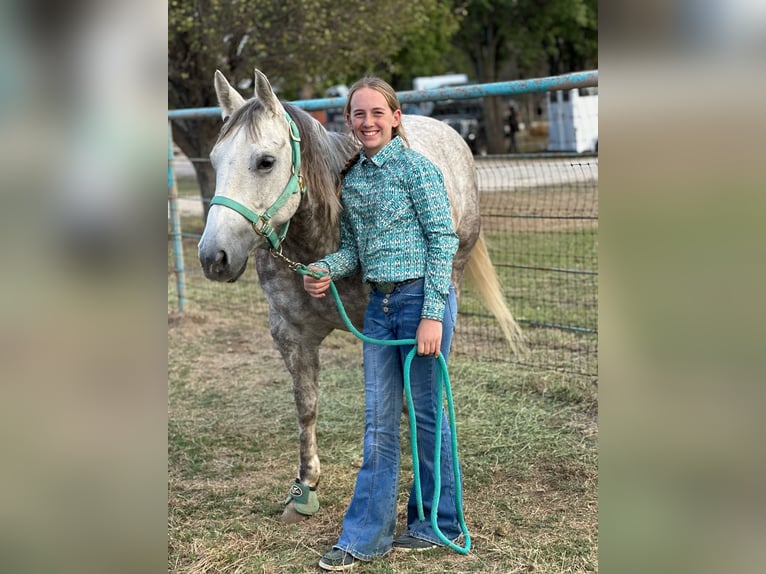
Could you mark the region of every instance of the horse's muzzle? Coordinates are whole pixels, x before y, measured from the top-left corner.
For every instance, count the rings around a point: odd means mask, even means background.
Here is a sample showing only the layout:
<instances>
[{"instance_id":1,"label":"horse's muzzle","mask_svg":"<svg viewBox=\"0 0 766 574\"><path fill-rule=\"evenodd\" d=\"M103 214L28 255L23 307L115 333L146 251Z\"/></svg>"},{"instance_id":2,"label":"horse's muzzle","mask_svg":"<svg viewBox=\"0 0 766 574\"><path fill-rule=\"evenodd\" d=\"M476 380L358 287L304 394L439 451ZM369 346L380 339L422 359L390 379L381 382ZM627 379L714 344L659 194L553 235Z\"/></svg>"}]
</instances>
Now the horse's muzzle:
<instances>
[{"instance_id":1,"label":"horse's muzzle","mask_svg":"<svg viewBox=\"0 0 766 574\"><path fill-rule=\"evenodd\" d=\"M225 282L234 282L245 272L247 265L247 258L245 258L240 266L233 268L227 253L223 250L200 250L199 256L202 269L206 278L210 280Z\"/></svg>"}]
</instances>

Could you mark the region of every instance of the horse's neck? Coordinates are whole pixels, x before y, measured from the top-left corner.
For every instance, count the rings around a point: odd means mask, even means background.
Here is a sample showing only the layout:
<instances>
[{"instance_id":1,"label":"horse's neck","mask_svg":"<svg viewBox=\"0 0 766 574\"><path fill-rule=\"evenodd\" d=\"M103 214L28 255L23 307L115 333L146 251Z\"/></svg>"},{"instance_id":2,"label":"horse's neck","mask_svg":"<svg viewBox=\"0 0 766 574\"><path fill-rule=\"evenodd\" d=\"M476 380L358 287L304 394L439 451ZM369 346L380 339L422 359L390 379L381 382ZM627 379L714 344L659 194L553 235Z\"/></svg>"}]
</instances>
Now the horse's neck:
<instances>
[{"instance_id":1,"label":"horse's neck","mask_svg":"<svg viewBox=\"0 0 766 574\"><path fill-rule=\"evenodd\" d=\"M314 198L319 200L310 202L303 198L297 211L291 219L290 230L286 239L284 249L296 257L298 261L306 263L316 260L336 250L339 244L339 222L331 220L326 206L321 200L321 198L335 195L336 177L324 178L313 178L306 174L305 179L309 182L306 194L315 194ZM354 150L354 144L350 137L325 132L321 135L327 138L326 144L331 147L330 168L335 174L339 174L345 162ZM310 182L319 180L334 182L326 190L312 190ZM321 169L317 165L311 166L304 164L305 169Z\"/></svg>"},{"instance_id":2,"label":"horse's neck","mask_svg":"<svg viewBox=\"0 0 766 574\"><path fill-rule=\"evenodd\" d=\"M303 263L310 263L337 249L339 241L339 231L338 226L333 226L328 218L318 208L310 209L302 205L291 220L289 231L284 243L284 250L287 255Z\"/></svg>"}]
</instances>

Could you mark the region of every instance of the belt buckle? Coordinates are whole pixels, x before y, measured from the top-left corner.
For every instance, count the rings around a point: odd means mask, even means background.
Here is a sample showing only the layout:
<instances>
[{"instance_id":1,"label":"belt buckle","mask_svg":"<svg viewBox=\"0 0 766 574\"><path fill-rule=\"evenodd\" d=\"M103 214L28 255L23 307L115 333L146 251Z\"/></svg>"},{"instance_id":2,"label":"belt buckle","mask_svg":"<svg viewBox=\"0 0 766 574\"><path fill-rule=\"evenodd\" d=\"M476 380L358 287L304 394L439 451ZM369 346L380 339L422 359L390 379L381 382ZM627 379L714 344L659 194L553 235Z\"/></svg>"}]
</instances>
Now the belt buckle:
<instances>
[{"instance_id":1,"label":"belt buckle","mask_svg":"<svg viewBox=\"0 0 766 574\"><path fill-rule=\"evenodd\" d=\"M388 282L383 283L375 283L378 290L385 294L390 295L396 287L398 283Z\"/></svg>"}]
</instances>

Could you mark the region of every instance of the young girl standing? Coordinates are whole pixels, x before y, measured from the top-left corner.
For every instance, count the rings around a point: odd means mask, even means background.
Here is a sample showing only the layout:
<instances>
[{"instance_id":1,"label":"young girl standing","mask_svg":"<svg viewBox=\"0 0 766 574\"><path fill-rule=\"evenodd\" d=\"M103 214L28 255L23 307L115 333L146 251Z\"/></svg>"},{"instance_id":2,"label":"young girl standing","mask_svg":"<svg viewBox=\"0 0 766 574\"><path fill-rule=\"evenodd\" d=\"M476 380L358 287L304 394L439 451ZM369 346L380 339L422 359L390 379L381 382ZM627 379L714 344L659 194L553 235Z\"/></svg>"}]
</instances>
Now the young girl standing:
<instances>
[{"instance_id":1,"label":"young girl standing","mask_svg":"<svg viewBox=\"0 0 766 574\"><path fill-rule=\"evenodd\" d=\"M343 115L363 149L349 162L341 188L342 208L340 249L310 266L328 274L320 279L304 276L304 289L314 297L325 297L330 281L351 275L361 267L363 279L372 286L362 332L373 339L417 339L417 355L411 366L411 387L416 419L423 507L429 517L434 493L434 441L441 440L441 485L437 527L450 541L459 537L461 532L455 500L456 485L454 479L450 428L442 405L437 403L439 353L447 360L458 309L450 272L459 241L453 228L450 205L440 170L424 156L409 148L401 121L402 111L394 89L380 78L368 77L357 81L350 89ZM407 531L395 541L400 454L399 433L403 394L403 365L410 348L363 343L365 387L365 424L363 461L338 542L318 563L322 569L333 571L350 569L358 561L367 561L386 554L392 549L423 550L443 545L429 522L419 522L414 485L408 503ZM435 436L436 416L443 417L440 438Z\"/></svg>"}]
</instances>

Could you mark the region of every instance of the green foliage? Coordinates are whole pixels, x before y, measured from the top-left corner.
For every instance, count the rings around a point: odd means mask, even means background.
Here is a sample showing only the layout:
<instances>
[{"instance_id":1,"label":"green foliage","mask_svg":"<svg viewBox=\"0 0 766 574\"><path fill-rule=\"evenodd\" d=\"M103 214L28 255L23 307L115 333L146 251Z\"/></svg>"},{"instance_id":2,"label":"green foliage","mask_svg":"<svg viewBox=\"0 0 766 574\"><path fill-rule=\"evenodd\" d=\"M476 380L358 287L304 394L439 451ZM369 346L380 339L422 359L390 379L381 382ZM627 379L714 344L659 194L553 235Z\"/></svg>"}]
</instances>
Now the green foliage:
<instances>
[{"instance_id":1,"label":"green foliage","mask_svg":"<svg viewBox=\"0 0 766 574\"><path fill-rule=\"evenodd\" d=\"M465 58L465 53L454 44L453 39L459 29L462 18L454 8L452 0L424 0L422 8L422 23L418 26L410 28L409 32L402 40L400 49L390 65L393 84L396 89L407 90L412 88L412 81L414 77L440 74L468 70L471 63Z\"/></svg>"},{"instance_id":2,"label":"green foliage","mask_svg":"<svg viewBox=\"0 0 766 574\"><path fill-rule=\"evenodd\" d=\"M330 85L352 82L365 73L374 73L394 83L401 71L413 66L426 72L429 62L436 62L457 27L447 4L441 0L390 0L381 3L373 0L285 0L278 2L260 0L169 0L168 71L168 108L173 109L218 106L213 84L214 71L219 70L246 96L250 95L255 67L266 73L279 96L288 100L318 96ZM219 124L216 119L173 122L173 139L189 157L206 157L218 135ZM214 191L214 175L209 165L195 164L202 198L211 198Z\"/></svg>"},{"instance_id":3,"label":"green foliage","mask_svg":"<svg viewBox=\"0 0 766 574\"><path fill-rule=\"evenodd\" d=\"M523 4L524 10L522 14L528 25L528 35L524 57L525 61L530 61L532 52L542 49L548 61L549 74L555 74L597 67L597 0L546 0L544 4L545 10L539 10L536 2L526 0Z\"/></svg>"},{"instance_id":4,"label":"green foliage","mask_svg":"<svg viewBox=\"0 0 766 574\"><path fill-rule=\"evenodd\" d=\"M597 66L597 0L466 0L458 9L463 18L457 39L461 48L469 54L479 82L494 82L504 64L513 63L522 76L544 75L579 70Z\"/></svg>"},{"instance_id":5,"label":"green foliage","mask_svg":"<svg viewBox=\"0 0 766 574\"><path fill-rule=\"evenodd\" d=\"M562 73L589 68L595 65L597 60L597 35L596 0L465 0L456 7L456 14L462 18L459 32L455 36L456 46L467 54L477 83L487 83L507 79L511 76L528 77ZM503 116L500 99L491 97L484 100L484 115L488 150L490 154L505 152L505 142L502 130Z\"/></svg>"},{"instance_id":6,"label":"green foliage","mask_svg":"<svg viewBox=\"0 0 766 574\"><path fill-rule=\"evenodd\" d=\"M375 0L284 0L278 3L269 1L171 0L169 7L169 102L171 107L213 105L212 77L215 70L220 69L235 85L252 79L255 66L266 73L281 96L290 99L301 96L303 90L316 91L335 83L348 82L369 71L388 77L395 72L394 57L406 46L413 61L431 61L456 28L447 6L438 0L391 0L382 3ZM414 38L427 38L421 45ZM426 56L417 55L422 48Z\"/></svg>"}]
</instances>

